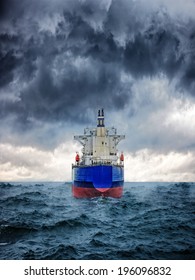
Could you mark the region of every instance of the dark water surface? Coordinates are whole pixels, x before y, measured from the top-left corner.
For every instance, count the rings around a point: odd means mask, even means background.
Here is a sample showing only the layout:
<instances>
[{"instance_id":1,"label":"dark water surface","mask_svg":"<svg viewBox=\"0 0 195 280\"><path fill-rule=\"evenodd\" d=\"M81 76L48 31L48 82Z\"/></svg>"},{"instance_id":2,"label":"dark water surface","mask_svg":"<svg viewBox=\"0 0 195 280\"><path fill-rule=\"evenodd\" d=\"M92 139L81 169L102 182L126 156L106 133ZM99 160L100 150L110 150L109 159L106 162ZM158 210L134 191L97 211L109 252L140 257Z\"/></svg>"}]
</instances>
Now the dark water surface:
<instances>
[{"instance_id":1,"label":"dark water surface","mask_svg":"<svg viewBox=\"0 0 195 280\"><path fill-rule=\"evenodd\" d=\"M195 183L125 183L124 196L120 199L107 198L76 199L71 196L71 184L61 183L0 183L0 259L195 259Z\"/></svg>"}]
</instances>

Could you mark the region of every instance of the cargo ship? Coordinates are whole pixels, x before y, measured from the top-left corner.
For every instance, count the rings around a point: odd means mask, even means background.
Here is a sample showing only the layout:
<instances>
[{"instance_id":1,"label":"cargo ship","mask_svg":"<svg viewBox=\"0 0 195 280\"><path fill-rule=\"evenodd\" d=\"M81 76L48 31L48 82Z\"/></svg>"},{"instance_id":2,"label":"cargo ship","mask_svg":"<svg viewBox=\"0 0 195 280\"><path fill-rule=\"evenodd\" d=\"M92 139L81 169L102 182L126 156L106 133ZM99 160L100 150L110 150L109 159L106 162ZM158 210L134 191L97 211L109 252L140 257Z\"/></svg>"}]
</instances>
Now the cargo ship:
<instances>
[{"instance_id":1,"label":"cargo ship","mask_svg":"<svg viewBox=\"0 0 195 280\"><path fill-rule=\"evenodd\" d=\"M104 120L104 109L98 110L97 123L97 127L91 128L85 128L83 135L74 136L74 139L78 141L82 146L82 156L77 151L75 158L75 162L72 166L72 192L74 197L79 198L87 198L100 196L117 198L122 197L124 181L124 156L122 152L118 156L117 150L117 146L120 141L126 137L123 135L118 135L116 128L113 127L109 128L105 127Z\"/></svg>"}]
</instances>

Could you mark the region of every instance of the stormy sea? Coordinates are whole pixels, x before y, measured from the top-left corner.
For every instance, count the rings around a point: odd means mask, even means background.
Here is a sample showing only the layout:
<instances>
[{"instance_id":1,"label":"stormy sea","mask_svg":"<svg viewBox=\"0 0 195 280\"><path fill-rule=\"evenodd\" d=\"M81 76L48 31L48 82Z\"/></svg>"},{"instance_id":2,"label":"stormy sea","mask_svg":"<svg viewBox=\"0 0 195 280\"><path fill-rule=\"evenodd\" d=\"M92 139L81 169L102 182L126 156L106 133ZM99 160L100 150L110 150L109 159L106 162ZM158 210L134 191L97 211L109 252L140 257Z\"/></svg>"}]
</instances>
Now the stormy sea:
<instances>
[{"instance_id":1,"label":"stormy sea","mask_svg":"<svg viewBox=\"0 0 195 280\"><path fill-rule=\"evenodd\" d=\"M125 183L123 197L119 199L109 198L77 199L72 196L70 183L26 183L0 183L0 259L26 259L74 259L78 260L109 259L127 260L131 259L140 260L151 259L164 260L173 259L177 260L182 259L195 259L195 183Z\"/></svg>"}]
</instances>

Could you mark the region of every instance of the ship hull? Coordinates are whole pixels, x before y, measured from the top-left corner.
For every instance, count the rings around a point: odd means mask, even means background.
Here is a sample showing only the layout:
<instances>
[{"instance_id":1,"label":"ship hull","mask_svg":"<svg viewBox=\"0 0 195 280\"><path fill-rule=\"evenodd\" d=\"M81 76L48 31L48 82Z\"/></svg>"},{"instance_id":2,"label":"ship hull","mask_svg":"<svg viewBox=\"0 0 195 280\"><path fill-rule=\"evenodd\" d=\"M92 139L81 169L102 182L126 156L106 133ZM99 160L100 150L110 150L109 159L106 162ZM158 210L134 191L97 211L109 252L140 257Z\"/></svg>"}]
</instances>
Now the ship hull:
<instances>
[{"instance_id":1,"label":"ship hull","mask_svg":"<svg viewBox=\"0 0 195 280\"><path fill-rule=\"evenodd\" d=\"M73 177L72 192L74 197L78 198L99 197L97 196L106 197L120 198L123 192L124 178L124 166L108 165L96 165L94 166L73 166Z\"/></svg>"}]
</instances>

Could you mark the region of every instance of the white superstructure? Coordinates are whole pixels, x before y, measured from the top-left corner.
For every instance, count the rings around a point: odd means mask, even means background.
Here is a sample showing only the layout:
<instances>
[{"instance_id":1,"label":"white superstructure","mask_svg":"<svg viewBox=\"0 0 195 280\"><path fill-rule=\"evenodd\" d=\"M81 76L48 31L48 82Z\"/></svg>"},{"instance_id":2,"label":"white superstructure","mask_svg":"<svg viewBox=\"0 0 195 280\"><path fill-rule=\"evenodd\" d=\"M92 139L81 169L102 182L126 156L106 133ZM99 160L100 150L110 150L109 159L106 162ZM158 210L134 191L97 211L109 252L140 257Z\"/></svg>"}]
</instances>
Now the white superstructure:
<instances>
[{"instance_id":1,"label":"white superstructure","mask_svg":"<svg viewBox=\"0 0 195 280\"><path fill-rule=\"evenodd\" d=\"M74 136L74 139L81 143L83 147L82 152L83 154L81 160L81 164L90 165L99 163L106 164L117 164L120 160L117 154L117 144L126 137L123 135L117 135L117 131L114 127L110 128L106 128L104 124L104 110L102 109L98 110L97 127L93 128L86 128L83 135Z\"/></svg>"}]
</instances>

